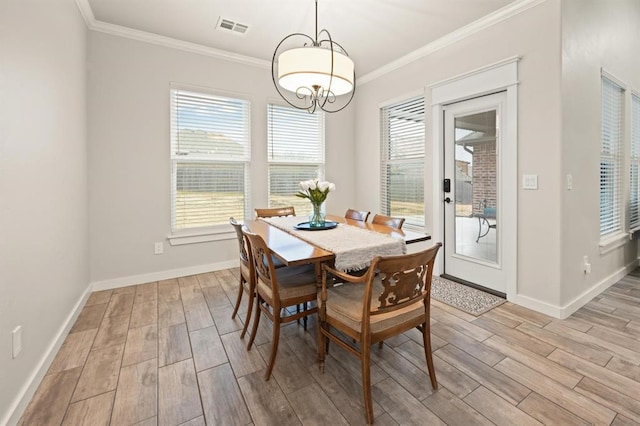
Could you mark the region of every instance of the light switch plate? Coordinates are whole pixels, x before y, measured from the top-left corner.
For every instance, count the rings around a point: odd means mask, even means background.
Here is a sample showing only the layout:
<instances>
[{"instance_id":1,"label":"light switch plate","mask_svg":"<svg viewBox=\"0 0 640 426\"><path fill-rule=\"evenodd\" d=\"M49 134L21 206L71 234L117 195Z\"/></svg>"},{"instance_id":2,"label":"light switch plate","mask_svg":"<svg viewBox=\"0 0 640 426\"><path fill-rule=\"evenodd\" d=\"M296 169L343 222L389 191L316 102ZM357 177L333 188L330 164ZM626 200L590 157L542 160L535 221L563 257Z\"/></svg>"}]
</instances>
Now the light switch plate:
<instances>
[{"instance_id":1,"label":"light switch plate","mask_svg":"<svg viewBox=\"0 0 640 426\"><path fill-rule=\"evenodd\" d=\"M533 190L537 190L538 188L538 175L523 175L523 179L522 183L523 189Z\"/></svg>"}]
</instances>

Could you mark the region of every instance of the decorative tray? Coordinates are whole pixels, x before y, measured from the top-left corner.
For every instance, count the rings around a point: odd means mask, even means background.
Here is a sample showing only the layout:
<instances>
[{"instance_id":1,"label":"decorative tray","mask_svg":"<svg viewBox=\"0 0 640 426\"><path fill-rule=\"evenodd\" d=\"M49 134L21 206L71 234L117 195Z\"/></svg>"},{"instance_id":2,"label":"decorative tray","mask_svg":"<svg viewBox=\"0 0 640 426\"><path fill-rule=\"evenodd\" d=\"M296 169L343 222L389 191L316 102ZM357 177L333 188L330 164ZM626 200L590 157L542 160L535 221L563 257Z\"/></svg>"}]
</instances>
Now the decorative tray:
<instances>
[{"instance_id":1,"label":"decorative tray","mask_svg":"<svg viewBox=\"0 0 640 426\"><path fill-rule=\"evenodd\" d=\"M298 224L293 227L298 230L313 231L324 230L336 228L338 224L337 222L329 221L325 221L325 225L324 226L312 227L310 226L310 222L303 222Z\"/></svg>"}]
</instances>

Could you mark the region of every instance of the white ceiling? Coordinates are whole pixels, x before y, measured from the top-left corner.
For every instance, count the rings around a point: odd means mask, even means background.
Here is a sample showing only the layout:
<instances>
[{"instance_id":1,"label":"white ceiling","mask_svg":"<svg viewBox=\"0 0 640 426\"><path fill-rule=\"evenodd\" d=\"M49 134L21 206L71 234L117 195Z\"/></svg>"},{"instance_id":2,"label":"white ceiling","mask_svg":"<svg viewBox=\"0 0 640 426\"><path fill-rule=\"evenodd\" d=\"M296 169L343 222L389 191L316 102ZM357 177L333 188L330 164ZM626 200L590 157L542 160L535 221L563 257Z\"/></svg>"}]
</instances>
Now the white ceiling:
<instances>
[{"instance_id":1,"label":"white ceiling","mask_svg":"<svg viewBox=\"0 0 640 426\"><path fill-rule=\"evenodd\" d=\"M280 40L290 33L299 32L314 36L314 0L87 0L98 26L105 22L112 30L118 26L266 61L271 61L273 52ZM468 25L491 16L526 0L318 0L318 27L329 31L333 39L342 45L355 62L358 77L367 74L447 35ZM219 16L249 25L249 31L241 36L215 29Z\"/></svg>"}]
</instances>

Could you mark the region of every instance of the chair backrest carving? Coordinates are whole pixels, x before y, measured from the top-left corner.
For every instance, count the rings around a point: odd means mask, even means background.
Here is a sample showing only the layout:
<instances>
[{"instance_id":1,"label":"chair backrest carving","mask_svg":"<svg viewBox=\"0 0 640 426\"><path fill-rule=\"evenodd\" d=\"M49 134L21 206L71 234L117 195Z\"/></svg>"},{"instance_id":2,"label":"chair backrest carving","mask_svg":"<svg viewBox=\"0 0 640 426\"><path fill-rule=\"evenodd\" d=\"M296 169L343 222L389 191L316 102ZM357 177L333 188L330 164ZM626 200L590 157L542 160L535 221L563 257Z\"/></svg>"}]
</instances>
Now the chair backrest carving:
<instances>
[{"instance_id":1,"label":"chair backrest carving","mask_svg":"<svg viewBox=\"0 0 640 426\"><path fill-rule=\"evenodd\" d=\"M398 256L378 257L373 261L371 267L377 273L370 273L365 296L369 298L364 306L371 306L370 314L374 315L386 313L400 309L413 303L418 299L424 299L430 296L431 282L434 263L438 251L442 244L438 243L429 249L412 254ZM371 305L371 301L374 280L379 280L384 290L377 297L378 304Z\"/></svg>"},{"instance_id":2,"label":"chair backrest carving","mask_svg":"<svg viewBox=\"0 0 640 426\"><path fill-rule=\"evenodd\" d=\"M407 271L401 271L388 274L379 272L381 281L384 290L378 298L380 303L379 307L382 309L404 302L411 302L416 298L420 297L425 284L424 280L424 276L426 272L426 266L422 265L420 267Z\"/></svg>"},{"instance_id":3,"label":"chair backrest carving","mask_svg":"<svg viewBox=\"0 0 640 426\"><path fill-rule=\"evenodd\" d=\"M270 217L291 216L295 216L295 208L292 206L286 206L288 207L268 208L256 208L255 211L257 217L261 217L265 218Z\"/></svg>"}]
</instances>

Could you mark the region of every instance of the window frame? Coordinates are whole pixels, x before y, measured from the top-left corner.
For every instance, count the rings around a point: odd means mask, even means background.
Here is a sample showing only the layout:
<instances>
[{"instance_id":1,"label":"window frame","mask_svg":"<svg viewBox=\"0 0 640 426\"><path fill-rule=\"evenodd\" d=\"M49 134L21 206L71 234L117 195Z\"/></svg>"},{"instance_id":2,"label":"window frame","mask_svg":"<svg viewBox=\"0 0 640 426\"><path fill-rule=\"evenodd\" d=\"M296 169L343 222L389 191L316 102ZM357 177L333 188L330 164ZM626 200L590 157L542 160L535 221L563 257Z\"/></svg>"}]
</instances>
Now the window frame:
<instances>
[{"instance_id":1,"label":"window frame","mask_svg":"<svg viewBox=\"0 0 640 426\"><path fill-rule=\"evenodd\" d=\"M628 241L629 220L628 211L625 204L629 198L629 181L623 177L629 176L630 166L626 159L629 152L629 141L627 134L628 127L626 118L627 98L627 85L621 80L603 69L601 69L600 88L601 97L600 104L601 111L600 136L600 149L599 162L600 166L599 211L599 229L600 241L599 246L601 254L607 253L614 249L623 245ZM612 161L614 168L614 182L613 195L614 199L613 204L617 212L617 218L614 218L614 227L603 230L603 219L602 200L603 196L602 177L602 171L604 143L605 116L604 112L605 104L605 80L620 90L619 113L618 146L615 152L604 158Z\"/></svg>"},{"instance_id":2,"label":"window frame","mask_svg":"<svg viewBox=\"0 0 640 426\"><path fill-rule=\"evenodd\" d=\"M630 136L629 171L630 175L629 196L629 210L628 214L629 220L629 232L632 233L640 230L640 93L632 89L630 92L631 97L630 128ZM636 168L634 176L634 165Z\"/></svg>"},{"instance_id":3,"label":"window frame","mask_svg":"<svg viewBox=\"0 0 640 426\"><path fill-rule=\"evenodd\" d=\"M317 135L319 140L319 150L320 156L314 160L292 160L274 159L271 157L272 135L272 109L276 108L282 111L287 111L304 116L312 115L305 110L300 110L284 104L271 101L267 103L267 118L266 122L267 128L267 205L271 208L279 206L272 204L272 170L272 166L314 166L317 170L316 176L308 178L321 180L325 180L326 148L326 114L320 110L312 114L319 117L319 127L320 135ZM302 215L310 213L312 208L311 204L307 199L294 204L296 211L296 215ZM300 210L300 206L308 207L308 212L304 210ZM292 192L291 196L295 196L295 192ZM297 192L297 181L295 183Z\"/></svg>"},{"instance_id":4,"label":"window frame","mask_svg":"<svg viewBox=\"0 0 640 426\"><path fill-rule=\"evenodd\" d=\"M243 220L250 217L251 197L251 183L252 121L252 107L250 99L247 95L197 86L171 83L169 93L169 119L170 135L169 140L170 188L170 231L168 238L171 245L179 245L212 241L232 239L236 238L235 231L226 223L220 223L211 225L186 228L181 229L176 227L176 215L177 171L178 163L192 162L215 165L226 164L242 164L244 171L243 194L244 214ZM243 132L246 139L246 145L243 149L244 155L237 159L225 159L209 157L205 155L194 155L190 158L177 155L174 151L174 144L176 140L178 130L175 124L177 108L175 104L177 92L186 92L206 96L234 101L241 101L243 105Z\"/></svg>"},{"instance_id":5,"label":"window frame","mask_svg":"<svg viewBox=\"0 0 640 426\"><path fill-rule=\"evenodd\" d=\"M390 207L388 180L388 175L387 171L389 166L398 165L416 166L423 172L423 183L426 155L426 135L427 127L426 98L423 91L419 91L403 97L395 99L380 106L379 110L380 126L380 210L382 214L394 216L401 216L405 217L405 227L411 229L423 232L426 228L426 213L424 193L424 187L422 197L422 223L418 224L410 222L410 218L403 215L394 215ZM391 159L389 155L390 138L388 130L388 119L389 111L393 108L411 104L415 102L421 102L423 107L422 112L422 118L423 128L421 134L422 151L421 156L407 159Z\"/></svg>"}]
</instances>

